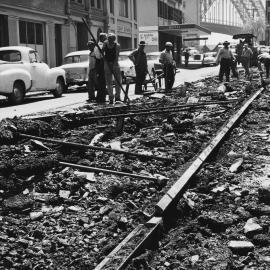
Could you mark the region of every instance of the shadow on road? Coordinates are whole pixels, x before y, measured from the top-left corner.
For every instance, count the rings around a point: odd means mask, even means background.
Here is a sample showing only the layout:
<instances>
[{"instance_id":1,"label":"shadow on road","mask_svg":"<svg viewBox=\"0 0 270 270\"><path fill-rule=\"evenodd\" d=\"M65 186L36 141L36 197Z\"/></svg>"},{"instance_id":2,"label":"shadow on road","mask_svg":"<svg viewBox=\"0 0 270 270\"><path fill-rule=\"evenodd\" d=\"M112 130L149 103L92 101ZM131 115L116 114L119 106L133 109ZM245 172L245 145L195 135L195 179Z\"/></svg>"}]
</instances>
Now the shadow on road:
<instances>
[{"instance_id":1,"label":"shadow on road","mask_svg":"<svg viewBox=\"0 0 270 270\"><path fill-rule=\"evenodd\" d=\"M35 103L33 102L43 101L47 100L54 99L53 95L47 95L45 96L26 96L22 104L18 105L13 105L8 102L7 98L4 98L4 97L0 99L0 108L10 107L15 106L21 106L26 104Z\"/></svg>"}]
</instances>

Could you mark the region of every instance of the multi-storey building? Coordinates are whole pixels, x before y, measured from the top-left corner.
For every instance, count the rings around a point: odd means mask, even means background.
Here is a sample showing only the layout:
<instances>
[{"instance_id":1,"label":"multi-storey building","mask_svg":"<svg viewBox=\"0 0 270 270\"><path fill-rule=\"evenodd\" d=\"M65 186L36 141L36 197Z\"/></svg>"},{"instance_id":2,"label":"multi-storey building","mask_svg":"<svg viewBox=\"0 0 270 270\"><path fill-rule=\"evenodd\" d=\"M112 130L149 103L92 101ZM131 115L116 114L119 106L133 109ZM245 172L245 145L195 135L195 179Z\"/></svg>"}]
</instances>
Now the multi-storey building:
<instances>
[{"instance_id":1,"label":"multi-storey building","mask_svg":"<svg viewBox=\"0 0 270 270\"><path fill-rule=\"evenodd\" d=\"M269 45L270 45L270 0L266 0L266 34L265 32L266 44Z\"/></svg>"},{"instance_id":2,"label":"multi-storey building","mask_svg":"<svg viewBox=\"0 0 270 270\"><path fill-rule=\"evenodd\" d=\"M97 37L100 32L115 32L123 48L128 49L132 49L137 42L137 37L138 33L137 20L136 0L56 0L33 0L29 1L21 0L0 0L0 46L17 45L24 45L32 47L38 51L44 61L51 66L60 65L65 54L72 51L86 49L87 41L91 38L86 29L82 21L82 16L86 19L94 36Z\"/></svg>"},{"instance_id":3,"label":"multi-storey building","mask_svg":"<svg viewBox=\"0 0 270 270\"><path fill-rule=\"evenodd\" d=\"M188 0L184 1L180 0L143 0L138 6L138 15L139 33L140 39L145 40L148 45L147 50L151 51L155 50L156 51L162 50L166 41L171 41L174 46L174 50L176 54L176 58L180 60L181 49L183 46L183 40L199 39L200 34L210 34L210 31L200 26L200 1L196 0Z\"/></svg>"},{"instance_id":4,"label":"multi-storey building","mask_svg":"<svg viewBox=\"0 0 270 270\"><path fill-rule=\"evenodd\" d=\"M141 4L142 0L107 0L107 7L109 20L108 31L115 33L120 44L122 49L131 49L137 46L138 35L138 31L137 16L138 16L137 9L137 4Z\"/></svg>"}]
</instances>

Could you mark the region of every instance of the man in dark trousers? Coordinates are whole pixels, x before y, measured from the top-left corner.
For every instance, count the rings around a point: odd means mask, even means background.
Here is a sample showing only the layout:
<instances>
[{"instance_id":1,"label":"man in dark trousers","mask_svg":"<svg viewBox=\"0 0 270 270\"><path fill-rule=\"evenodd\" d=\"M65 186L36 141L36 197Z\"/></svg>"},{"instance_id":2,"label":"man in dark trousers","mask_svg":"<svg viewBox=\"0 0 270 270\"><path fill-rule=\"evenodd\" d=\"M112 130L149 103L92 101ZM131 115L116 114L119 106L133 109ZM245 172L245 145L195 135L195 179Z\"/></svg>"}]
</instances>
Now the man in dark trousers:
<instances>
[{"instance_id":1,"label":"man in dark trousers","mask_svg":"<svg viewBox=\"0 0 270 270\"><path fill-rule=\"evenodd\" d=\"M220 63L219 79L221 83L223 81L223 77L225 73L226 79L226 81L229 82L230 80L230 71L232 60L234 60L234 57L231 50L229 48L229 44L231 44L227 41L226 41L223 43L224 47L219 50L216 60L217 65L218 64Z\"/></svg>"},{"instance_id":2,"label":"man in dark trousers","mask_svg":"<svg viewBox=\"0 0 270 270\"><path fill-rule=\"evenodd\" d=\"M114 104L114 99L115 97L115 102L121 102L121 96L120 98L121 88L121 73L119 64L119 60L120 46L116 41L116 37L114 33L109 33L108 36L107 40L103 43L103 47L102 49L104 57L104 69L106 82L109 98L109 102L110 104ZM113 87L113 77L115 77L115 94L114 96Z\"/></svg>"},{"instance_id":3,"label":"man in dark trousers","mask_svg":"<svg viewBox=\"0 0 270 270\"><path fill-rule=\"evenodd\" d=\"M263 71L261 64L262 63L264 64L266 73L266 78L269 78L270 62L270 55L267 53L263 53L258 56L258 67L260 72L264 72Z\"/></svg>"},{"instance_id":4,"label":"man in dark trousers","mask_svg":"<svg viewBox=\"0 0 270 270\"><path fill-rule=\"evenodd\" d=\"M172 89L175 79L175 62L173 58L173 52L172 54L173 44L170 42L166 42L165 45L165 50L161 52L160 56L159 61L163 66L163 68L165 79L165 91L169 91Z\"/></svg>"},{"instance_id":5,"label":"man in dark trousers","mask_svg":"<svg viewBox=\"0 0 270 270\"><path fill-rule=\"evenodd\" d=\"M142 87L143 83L145 80L147 72L147 62L146 53L144 52L145 44L146 46L145 41L140 41L138 49L135 50L128 56L129 58L134 64L135 65L136 77L135 94L140 95L138 94L142 94Z\"/></svg>"},{"instance_id":6,"label":"man in dark trousers","mask_svg":"<svg viewBox=\"0 0 270 270\"><path fill-rule=\"evenodd\" d=\"M190 55L189 50L190 49L186 48L184 53L185 63L185 67L188 67L188 63Z\"/></svg>"},{"instance_id":7,"label":"man in dark trousers","mask_svg":"<svg viewBox=\"0 0 270 270\"><path fill-rule=\"evenodd\" d=\"M96 63L97 84L97 91L96 102L99 103L105 103L106 99L106 83L104 71L104 61L103 56L100 50L98 49L100 48L101 49L103 48L103 44L104 42L107 38L107 34L105 33L100 33L99 36L99 41L98 43L99 48L95 47Z\"/></svg>"}]
</instances>

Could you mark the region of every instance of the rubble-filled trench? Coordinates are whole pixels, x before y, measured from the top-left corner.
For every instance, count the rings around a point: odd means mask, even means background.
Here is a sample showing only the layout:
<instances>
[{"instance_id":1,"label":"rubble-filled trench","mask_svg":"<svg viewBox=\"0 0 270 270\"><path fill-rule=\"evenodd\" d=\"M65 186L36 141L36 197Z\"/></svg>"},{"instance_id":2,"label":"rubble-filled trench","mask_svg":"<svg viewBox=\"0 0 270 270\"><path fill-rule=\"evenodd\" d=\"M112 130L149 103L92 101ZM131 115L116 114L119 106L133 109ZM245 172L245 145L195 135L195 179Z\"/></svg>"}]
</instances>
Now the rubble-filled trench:
<instances>
[{"instance_id":1,"label":"rubble-filled trench","mask_svg":"<svg viewBox=\"0 0 270 270\"><path fill-rule=\"evenodd\" d=\"M133 260L132 265L127 269L173 269L184 270L188 269L223 270L265 270L270 269L270 252L269 248L270 242L270 183L269 178L270 172L270 150L269 145L270 139L269 100L270 96L268 91L265 91L258 100L254 101L250 111L233 131L217 153L203 167L195 177L193 183L179 202L174 214L173 224L160 240L159 247L156 251L148 251Z\"/></svg>"},{"instance_id":2,"label":"rubble-filled trench","mask_svg":"<svg viewBox=\"0 0 270 270\"><path fill-rule=\"evenodd\" d=\"M173 112L126 118L123 133L116 132L114 128L115 123L112 119L86 125L85 115L66 117L55 116L48 122L38 120L8 119L1 122L0 129L0 155L1 159L0 174L0 269L92 269L132 230L139 224L146 222L154 211L154 206L181 174L187 165L207 144L212 137L236 109L240 107L241 102L222 105L214 104L179 112ZM234 226L239 226L252 210L250 200L256 203L256 194L247 188L240 190L240 197L235 193L242 174L227 173L233 155L230 159L207 164L197 177L200 185L187 193L197 207L189 209L184 200L179 205L179 213L185 214L181 231L174 230L177 237L170 235L176 241L161 242L162 257L157 256L153 261L153 269L188 267L185 263L194 263L195 268L199 261L206 265L200 252L208 255L217 250L218 244L221 249L228 239L224 230L230 230L230 239L243 237ZM216 78L209 78L204 80L180 87L168 95L157 99L145 97L132 103L130 108L141 109L153 107L172 106L188 102L203 102L237 98L242 101L245 97L260 87L260 81L249 82L242 80L234 81L229 85L220 87ZM77 149L20 138L19 133L55 138L67 141L94 145L174 158L175 162L166 162L149 159L142 159L98 151ZM58 160L82 165L102 168L155 177L154 181L96 173L80 172L68 167L59 166ZM246 149L241 152L248 156L243 165L243 175L253 169L257 160L247 151L261 151L265 156L267 148L245 144ZM268 108L267 102L264 107L259 104L254 113L248 116L255 123L262 108L265 108L265 122ZM222 232L212 232L211 223L219 222L214 219L226 220L225 225L221 222ZM246 126L237 129L235 142L241 129L241 139L247 139L243 128L250 127L246 119ZM226 256L228 252L221 255L225 263L229 257L232 262L234 257ZM234 150L237 154L242 143L234 143ZM86 111L93 109L89 105L79 110ZM118 107L113 112L123 112L123 108ZM267 223L266 217L262 225L264 230ZM195 263L193 256L200 256ZM226 208L226 213L222 214L221 209ZM177 255L177 244L181 249ZM174 267L176 259L180 265ZM254 262L255 254L249 262ZM108 109L107 114L114 113ZM211 259L209 265L215 260ZM216 192L211 191L216 188Z\"/></svg>"}]
</instances>

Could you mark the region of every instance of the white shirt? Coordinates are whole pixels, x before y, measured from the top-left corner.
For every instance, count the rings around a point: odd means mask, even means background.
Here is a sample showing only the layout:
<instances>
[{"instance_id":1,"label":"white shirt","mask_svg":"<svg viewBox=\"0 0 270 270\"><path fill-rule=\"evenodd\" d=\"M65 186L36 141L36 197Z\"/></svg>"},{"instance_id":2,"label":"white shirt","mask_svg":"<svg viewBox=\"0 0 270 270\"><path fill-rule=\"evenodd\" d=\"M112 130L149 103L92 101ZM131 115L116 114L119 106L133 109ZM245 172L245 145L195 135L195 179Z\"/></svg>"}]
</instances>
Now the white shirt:
<instances>
[{"instance_id":1,"label":"white shirt","mask_svg":"<svg viewBox=\"0 0 270 270\"><path fill-rule=\"evenodd\" d=\"M99 49L100 48L102 51L103 46L103 42L99 41L98 44L99 48L97 46L96 45L94 50L96 57L96 59L100 59L99 60L103 58L103 57Z\"/></svg>"}]
</instances>

